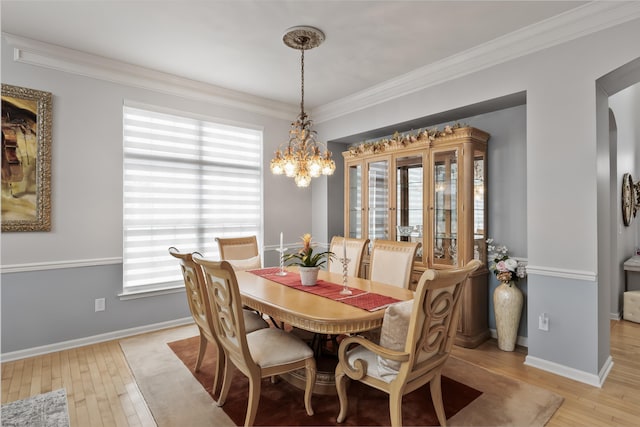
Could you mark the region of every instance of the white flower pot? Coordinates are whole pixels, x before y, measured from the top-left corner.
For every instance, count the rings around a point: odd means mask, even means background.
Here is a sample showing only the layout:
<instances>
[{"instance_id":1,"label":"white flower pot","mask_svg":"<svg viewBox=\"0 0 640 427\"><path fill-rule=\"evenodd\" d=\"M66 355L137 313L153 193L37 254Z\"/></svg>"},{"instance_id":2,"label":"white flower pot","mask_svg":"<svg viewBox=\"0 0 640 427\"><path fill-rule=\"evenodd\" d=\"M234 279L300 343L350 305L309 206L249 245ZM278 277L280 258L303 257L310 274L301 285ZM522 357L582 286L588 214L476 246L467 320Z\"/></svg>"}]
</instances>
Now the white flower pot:
<instances>
[{"instance_id":1,"label":"white flower pot","mask_svg":"<svg viewBox=\"0 0 640 427\"><path fill-rule=\"evenodd\" d=\"M312 286L316 285L318 274L320 267L307 267L299 266L299 272L300 276L302 285L307 286Z\"/></svg>"},{"instance_id":2,"label":"white flower pot","mask_svg":"<svg viewBox=\"0 0 640 427\"><path fill-rule=\"evenodd\" d=\"M516 285L502 282L494 291L493 296L494 309L499 350L508 351L514 351L516 343L518 330L523 304L523 295L520 289Z\"/></svg>"}]
</instances>

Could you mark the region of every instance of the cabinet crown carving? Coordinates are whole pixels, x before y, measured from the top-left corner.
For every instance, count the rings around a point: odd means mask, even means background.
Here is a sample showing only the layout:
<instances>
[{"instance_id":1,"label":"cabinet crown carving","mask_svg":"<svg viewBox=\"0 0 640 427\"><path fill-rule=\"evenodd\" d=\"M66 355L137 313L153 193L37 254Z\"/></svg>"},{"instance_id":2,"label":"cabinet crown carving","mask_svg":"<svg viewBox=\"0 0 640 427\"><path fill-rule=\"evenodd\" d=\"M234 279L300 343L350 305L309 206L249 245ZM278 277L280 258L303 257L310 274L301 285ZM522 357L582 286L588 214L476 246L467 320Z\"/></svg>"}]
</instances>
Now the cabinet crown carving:
<instances>
[{"instance_id":1,"label":"cabinet crown carving","mask_svg":"<svg viewBox=\"0 0 640 427\"><path fill-rule=\"evenodd\" d=\"M394 133L392 137L386 138L371 142L364 142L351 146L348 151L342 152L343 158L352 158L360 156L387 152L391 152L409 147L413 148L437 146L437 145L461 138L468 138L480 141L487 141L489 137L488 133L476 128L458 124L450 126L446 126L442 131L435 128L408 132L402 134L398 132Z\"/></svg>"}]
</instances>

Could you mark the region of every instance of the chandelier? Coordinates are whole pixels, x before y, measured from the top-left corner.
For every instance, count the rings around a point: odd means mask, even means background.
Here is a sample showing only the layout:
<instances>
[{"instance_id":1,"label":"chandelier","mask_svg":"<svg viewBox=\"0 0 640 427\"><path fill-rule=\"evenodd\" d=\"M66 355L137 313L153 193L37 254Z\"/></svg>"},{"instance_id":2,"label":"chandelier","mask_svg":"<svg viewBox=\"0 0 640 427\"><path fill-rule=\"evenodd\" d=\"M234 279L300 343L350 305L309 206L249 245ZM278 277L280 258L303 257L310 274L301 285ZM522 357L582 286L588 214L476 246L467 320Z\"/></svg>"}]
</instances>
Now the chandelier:
<instances>
[{"instance_id":1,"label":"chandelier","mask_svg":"<svg viewBox=\"0 0 640 427\"><path fill-rule=\"evenodd\" d=\"M316 28L307 26L298 26L288 29L283 38L283 42L289 47L300 50L301 54L301 92L300 113L296 119L291 125L289 132L289 141L281 146L276 152L270 164L271 172L276 175L284 174L288 177L293 177L297 187L309 187L311 179L324 175L332 175L335 170L335 163L331 157L331 153L324 144L316 141L316 131L312 130L313 123L304 110L304 51L318 46L323 42L325 37L323 32Z\"/></svg>"}]
</instances>

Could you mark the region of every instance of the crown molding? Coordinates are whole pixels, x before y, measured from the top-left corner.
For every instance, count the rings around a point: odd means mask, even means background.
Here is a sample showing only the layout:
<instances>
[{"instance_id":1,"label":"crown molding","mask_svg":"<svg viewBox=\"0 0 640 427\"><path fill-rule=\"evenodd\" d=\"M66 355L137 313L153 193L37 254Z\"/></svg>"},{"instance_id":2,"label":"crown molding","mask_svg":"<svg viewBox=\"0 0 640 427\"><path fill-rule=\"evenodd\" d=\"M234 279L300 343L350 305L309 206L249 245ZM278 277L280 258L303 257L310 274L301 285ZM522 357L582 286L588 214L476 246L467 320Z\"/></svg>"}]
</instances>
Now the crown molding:
<instances>
[{"instance_id":1,"label":"crown molding","mask_svg":"<svg viewBox=\"0 0 640 427\"><path fill-rule=\"evenodd\" d=\"M312 112L316 123L327 121L431 87L535 52L540 51L631 20L640 18L640 2L608 2L594 1L556 16L505 35L473 48L423 67L351 95L315 108Z\"/></svg>"},{"instance_id":2,"label":"crown molding","mask_svg":"<svg viewBox=\"0 0 640 427\"><path fill-rule=\"evenodd\" d=\"M159 92L228 107L236 108L281 119L289 119L297 114L296 107L288 104L188 79L146 68L79 51L3 32L2 34L13 49L13 59L17 62L39 66L107 81Z\"/></svg>"}]
</instances>

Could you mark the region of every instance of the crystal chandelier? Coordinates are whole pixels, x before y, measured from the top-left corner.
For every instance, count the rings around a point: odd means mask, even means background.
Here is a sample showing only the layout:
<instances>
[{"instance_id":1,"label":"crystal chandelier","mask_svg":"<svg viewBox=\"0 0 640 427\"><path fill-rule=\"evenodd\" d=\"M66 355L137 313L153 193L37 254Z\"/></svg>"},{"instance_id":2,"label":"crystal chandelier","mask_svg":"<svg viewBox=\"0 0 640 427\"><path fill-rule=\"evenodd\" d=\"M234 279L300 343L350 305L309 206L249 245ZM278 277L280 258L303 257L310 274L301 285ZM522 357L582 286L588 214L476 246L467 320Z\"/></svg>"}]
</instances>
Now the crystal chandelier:
<instances>
[{"instance_id":1,"label":"crystal chandelier","mask_svg":"<svg viewBox=\"0 0 640 427\"><path fill-rule=\"evenodd\" d=\"M288 177L293 177L298 187L309 187L312 178L322 175L332 175L335 170L335 163L325 145L316 141L316 131L312 130L313 123L304 110L304 51L320 45L324 40L324 33L317 28L306 26L299 26L288 29L283 37L283 41L287 46L301 51L301 92L300 113L291 126L289 133L289 141L275 152L275 157L271 160L270 167L272 173L277 175L284 174Z\"/></svg>"}]
</instances>

